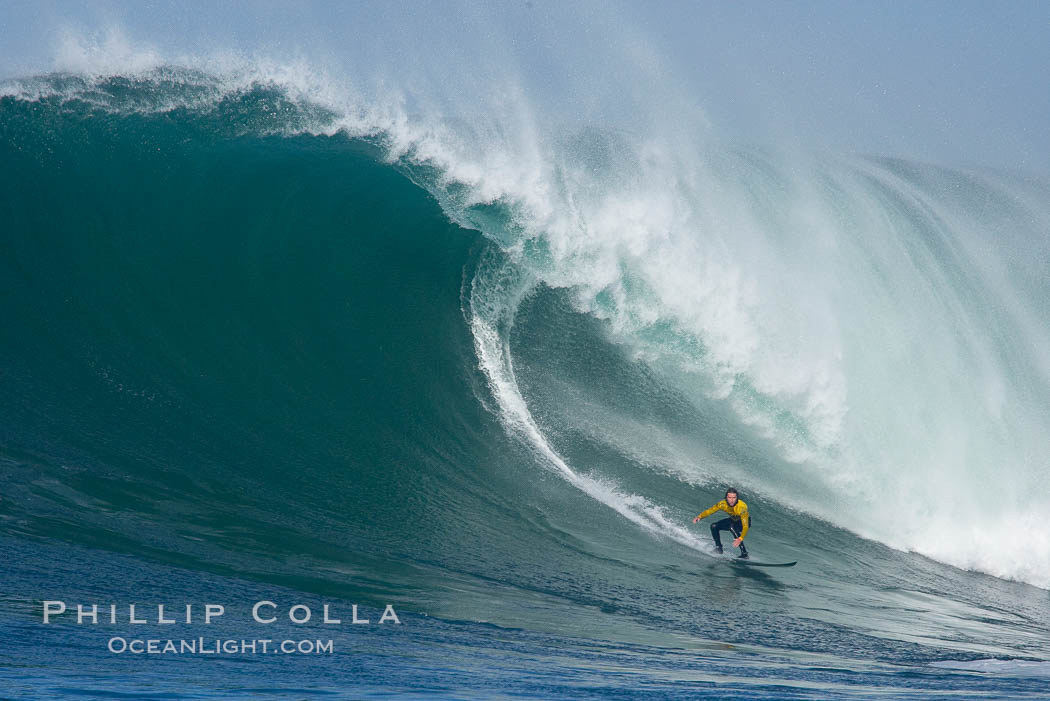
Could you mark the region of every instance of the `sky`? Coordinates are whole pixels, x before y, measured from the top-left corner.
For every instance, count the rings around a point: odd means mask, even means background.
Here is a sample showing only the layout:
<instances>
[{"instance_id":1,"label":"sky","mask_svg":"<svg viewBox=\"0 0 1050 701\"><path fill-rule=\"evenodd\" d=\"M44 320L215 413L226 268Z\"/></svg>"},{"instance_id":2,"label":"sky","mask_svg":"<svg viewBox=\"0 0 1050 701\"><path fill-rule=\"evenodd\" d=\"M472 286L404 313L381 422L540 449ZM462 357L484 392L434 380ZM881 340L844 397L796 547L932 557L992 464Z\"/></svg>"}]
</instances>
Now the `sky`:
<instances>
[{"instance_id":1,"label":"sky","mask_svg":"<svg viewBox=\"0 0 1050 701\"><path fill-rule=\"evenodd\" d=\"M134 47L145 47L176 63L182 56L228 52L286 60L300 59L352 80L384 81L433 97L483 108L499 85L516 84L542 116L621 126L635 118L679 120L686 128L707 128L729 140L761 144L788 141L813 148L905 158L948 165L980 166L1047 174L1050 168L1050 3L1044 2L718 2L555 2L550 0L480 3L452 2L297 2L0 0L0 79L62 68L70 35L88 42L117 31Z\"/></svg>"}]
</instances>

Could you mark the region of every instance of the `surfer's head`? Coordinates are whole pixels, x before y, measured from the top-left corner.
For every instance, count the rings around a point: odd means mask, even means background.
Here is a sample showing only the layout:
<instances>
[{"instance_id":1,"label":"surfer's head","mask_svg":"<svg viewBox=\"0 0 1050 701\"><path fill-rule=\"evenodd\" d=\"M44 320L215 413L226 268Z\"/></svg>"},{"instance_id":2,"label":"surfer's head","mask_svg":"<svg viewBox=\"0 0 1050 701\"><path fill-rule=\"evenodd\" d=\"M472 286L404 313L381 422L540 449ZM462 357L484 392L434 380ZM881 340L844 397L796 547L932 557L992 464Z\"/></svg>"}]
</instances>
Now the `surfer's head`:
<instances>
[{"instance_id":1,"label":"surfer's head","mask_svg":"<svg viewBox=\"0 0 1050 701\"><path fill-rule=\"evenodd\" d=\"M733 506L737 502L738 496L738 491L734 488L729 488L725 495L725 500L729 506Z\"/></svg>"}]
</instances>

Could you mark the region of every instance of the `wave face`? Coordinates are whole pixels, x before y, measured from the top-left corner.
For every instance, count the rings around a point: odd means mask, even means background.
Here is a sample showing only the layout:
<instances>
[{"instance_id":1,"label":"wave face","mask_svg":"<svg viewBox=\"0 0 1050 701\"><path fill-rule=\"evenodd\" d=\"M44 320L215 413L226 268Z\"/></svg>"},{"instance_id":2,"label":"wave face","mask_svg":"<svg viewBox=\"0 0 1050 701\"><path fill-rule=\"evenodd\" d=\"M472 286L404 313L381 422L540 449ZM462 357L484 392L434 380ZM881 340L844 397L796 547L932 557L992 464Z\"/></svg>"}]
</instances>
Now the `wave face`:
<instances>
[{"instance_id":1,"label":"wave face","mask_svg":"<svg viewBox=\"0 0 1050 701\"><path fill-rule=\"evenodd\" d=\"M162 65L124 76L58 74L8 83L0 100L0 301L0 368L6 399L0 407L1 520L12 535L70 541L199 569L378 601L394 587L418 609L466 619L486 600L504 623L557 627L579 610L651 620L721 639L734 636L716 618L697 623L696 606L747 618L756 644L780 645L784 615L813 634L790 645L816 651L855 650L889 659L930 659L927 644L995 656L1050 654L1031 640L1041 614L1027 589L973 572L1050 588L1050 535L1045 426L1050 425L1049 189L1044 181L998 173L949 170L899 160L790 154L576 127L559 130L442 120L396 103L352 103L258 71L223 75ZM808 563L787 588L764 576L748 594L709 555L709 539L688 521L731 484L741 488L756 515L754 553ZM927 631L921 637L901 629L902 609ZM713 594L696 602L697 568Z\"/></svg>"},{"instance_id":2,"label":"wave face","mask_svg":"<svg viewBox=\"0 0 1050 701\"><path fill-rule=\"evenodd\" d=\"M610 397L595 415L593 397L574 402L571 393L548 400L563 421L649 465L658 464L688 480L733 482L861 535L951 564L1043 586L1050 584L1050 532L1037 525L1048 506L1047 461L1039 449L1048 403L1047 331L1045 266L1047 258L1045 183L1023 183L1002 176L967 174L896 161L856 158L786 163L768 154L740 152L705 154L701 162L666 155L644 158L633 147L623 161L596 167L584 157L560 168L531 193L533 201L506 194L517 230L500 230L496 240L509 240L508 272L493 273L496 278L527 275L534 285L566 290L574 310L601 320L605 334L693 410L722 417L716 426L674 424L668 436ZM494 361L498 324L476 314L474 323L488 331L479 353L497 389L514 397L501 406L513 424L528 425L525 397L512 388L511 347L503 340L503 359ZM689 447L699 434L710 444L714 434L748 447L748 456L700 456ZM515 289L497 309L509 327L523 292ZM481 276L475 305L490 311L494 292ZM525 432L547 452L541 430L531 426Z\"/></svg>"}]
</instances>

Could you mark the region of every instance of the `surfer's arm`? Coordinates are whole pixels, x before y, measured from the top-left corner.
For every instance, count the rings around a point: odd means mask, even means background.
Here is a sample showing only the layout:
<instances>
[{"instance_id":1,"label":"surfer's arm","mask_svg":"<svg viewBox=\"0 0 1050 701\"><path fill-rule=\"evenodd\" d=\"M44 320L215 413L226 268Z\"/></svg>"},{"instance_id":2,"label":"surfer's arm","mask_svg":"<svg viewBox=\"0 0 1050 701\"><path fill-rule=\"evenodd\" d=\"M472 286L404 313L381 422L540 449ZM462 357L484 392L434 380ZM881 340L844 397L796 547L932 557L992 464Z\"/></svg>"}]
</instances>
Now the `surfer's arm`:
<instances>
[{"instance_id":1,"label":"surfer's arm","mask_svg":"<svg viewBox=\"0 0 1050 701\"><path fill-rule=\"evenodd\" d=\"M741 516L742 526L741 532L738 540L743 540L747 534L749 529L749 522L750 520L748 512L745 510Z\"/></svg>"},{"instance_id":2,"label":"surfer's arm","mask_svg":"<svg viewBox=\"0 0 1050 701\"><path fill-rule=\"evenodd\" d=\"M724 502L720 502L705 510L698 515L694 521L702 519L722 509Z\"/></svg>"}]
</instances>

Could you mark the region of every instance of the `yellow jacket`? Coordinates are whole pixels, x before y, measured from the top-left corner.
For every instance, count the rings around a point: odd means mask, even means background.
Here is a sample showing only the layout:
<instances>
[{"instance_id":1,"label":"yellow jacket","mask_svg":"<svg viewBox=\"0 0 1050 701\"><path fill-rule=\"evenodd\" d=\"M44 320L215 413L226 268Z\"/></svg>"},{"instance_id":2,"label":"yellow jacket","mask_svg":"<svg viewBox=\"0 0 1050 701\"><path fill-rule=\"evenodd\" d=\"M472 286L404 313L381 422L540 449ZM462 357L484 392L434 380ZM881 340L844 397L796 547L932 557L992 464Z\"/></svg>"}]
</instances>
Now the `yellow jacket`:
<instances>
[{"instance_id":1,"label":"yellow jacket","mask_svg":"<svg viewBox=\"0 0 1050 701\"><path fill-rule=\"evenodd\" d=\"M742 527L740 537L742 539L746 536L749 526L748 508L745 502L738 499L735 505L730 507L724 499L699 514L698 518L702 519L718 511L723 511L742 521Z\"/></svg>"}]
</instances>

